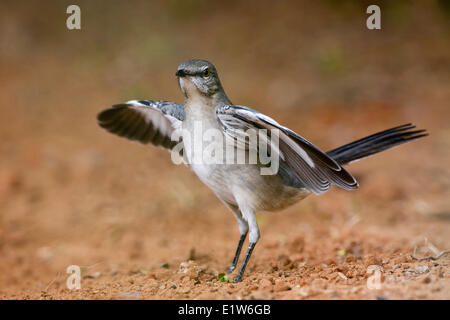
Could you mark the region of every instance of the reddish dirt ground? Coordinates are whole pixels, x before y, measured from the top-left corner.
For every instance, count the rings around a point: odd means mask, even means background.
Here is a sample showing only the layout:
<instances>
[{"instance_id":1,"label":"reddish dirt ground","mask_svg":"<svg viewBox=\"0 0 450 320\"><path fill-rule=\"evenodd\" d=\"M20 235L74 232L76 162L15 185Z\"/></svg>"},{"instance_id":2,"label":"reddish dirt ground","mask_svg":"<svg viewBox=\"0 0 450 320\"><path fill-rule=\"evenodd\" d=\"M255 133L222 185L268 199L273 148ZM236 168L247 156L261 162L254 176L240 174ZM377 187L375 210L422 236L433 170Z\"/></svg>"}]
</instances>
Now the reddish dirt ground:
<instances>
[{"instance_id":1,"label":"reddish dirt ground","mask_svg":"<svg viewBox=\"0 0 450 320\"><path fill-rule=\"evenodd\" d=\"M448 177L440 172L442 162L438 161L439 139L428 121L424 120L432 135L425 139L358 163L349 167L362 183L359 191L349 192L334 189L322 196L312 196L281 213L259 214L262 236L242 283L221 283L218 278L230 262L238 236L234 218L220 202L195 177L187 168L172 165L165 150L147 148L109 137L100 131L91 139L61 143L56 150L51 137L24 137L24 147L16 151L14 159L3 160L1 177L2 205L0 281L2 298L25 299L109 299L132 298L157 299L175 298L198 299L304 299L379 298L448 299L450 295L449 258L445 256L436 261L415 261L410 256L416 248L418 256L435 255L430 249L430 243L441 250L449 248ZM82 267L81 290L67 290L66 285L66 268L73 263ZM367 287L369 265L381 266L382 273L382 289L372 290ZM354 137L363 134L367 125L361 124ZM449 156L447 150L440 158ZM373 126L380 129L381 123ZM26 174L21 169L28 167Z\"/></svg>"},{"instance_id":2,"label":"reddish dirt ground","mask_svg":"<svg viewBox=\"0 0 450 320\"><path fill-rule=\"evenodd\" d=\"M206 40L204 49L188 43L202 30L200 25L187 21L157 30L167 42L148 36L159 51L150 56L149 49L135 39L129 40L134 32L118 31L94 48L95 33L67 34L35 18L27 24L19 18L23 13L32 16L33 9L16 4L7 12L8 28L2 28L2 39L13 40L9 53L2 53L0 80L1 93L0 149L0 299L450 299L450 257L445 255L436 260L415 261L411 256L425 257L450 248L450 91L448 85L448 30L432 24L413 32L403 26L366 40L355 28L331 15L330 28L319 25L305 13L293 12L284 7L255 11L252 19L238 13L229 30L213 29L207 39L233 34L235 43L246 48L243 54L222 49L221 44ZM259 109L326 150L389 127L409 122L428 129L430 136L347 166L361 184L357 191L350 192L334 188L322 196L311 196L282 212L258 214L261 236L242 283L220 282L219 277L231 261L239 235L234 217L188 168L171 164L167 151L126 141L102 131L96 124L95 115L109 105L134 98L150 98L182 101L173 74L179 62L192 56L211 59L223 73L222 81L233 101ZM314 52L342 43L342 53L329 53L344 73L323 76L321 69L314 69ZM66 286L69 265L81 266L81 290L69 290ZM273 10L286 13L285 24L260 25L250 31L245 28L272 14ZM299 32L299 43L290 33L279 39L279 33L297 28L318 31L313 35ZM256 51L277 38L280 45L254 59ZM411 9L412 21L423 21L418 13L429 12L420 7ZM377 268L380 276L379 289L370 286L376 274L370 268ZM303 49L296 60L288 48L293 45ZM392 45L399 39L409 39L405 47ZM328 9L314 8L314 14L327 15ZM130 9L129 14L141 15L139 7ZM32 34L35 25L47 32ZM187 38L175 36L183 29ZM135 49L130 49L130 43L139 43ZM281 61L301 61L290 65Z\"/></svg>"}]
</instances>

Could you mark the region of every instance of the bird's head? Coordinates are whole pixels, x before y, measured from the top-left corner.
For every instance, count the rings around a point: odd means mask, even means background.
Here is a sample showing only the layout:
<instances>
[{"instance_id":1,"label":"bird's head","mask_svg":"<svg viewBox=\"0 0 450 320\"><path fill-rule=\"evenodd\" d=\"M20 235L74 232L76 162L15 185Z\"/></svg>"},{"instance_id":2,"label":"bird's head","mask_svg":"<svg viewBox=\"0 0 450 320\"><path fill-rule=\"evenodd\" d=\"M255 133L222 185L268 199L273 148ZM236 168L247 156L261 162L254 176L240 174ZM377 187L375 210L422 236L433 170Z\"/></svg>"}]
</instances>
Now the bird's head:
<instances>
[{"instance_id":1,"label":"bird's head","mask_svg":"<svg viewBox=\"0 0 450 320\"><path fill-rule=\"evenodd\" d=\"M207 61L194 59L196 60L188 60L181 63L178 68L175 74L178 78L180 87L186 98L194 98L197 96L209 97L211 98L218 93L223 93L223 91L216 69L213 64Z\"/></svg>"}]
</instances>

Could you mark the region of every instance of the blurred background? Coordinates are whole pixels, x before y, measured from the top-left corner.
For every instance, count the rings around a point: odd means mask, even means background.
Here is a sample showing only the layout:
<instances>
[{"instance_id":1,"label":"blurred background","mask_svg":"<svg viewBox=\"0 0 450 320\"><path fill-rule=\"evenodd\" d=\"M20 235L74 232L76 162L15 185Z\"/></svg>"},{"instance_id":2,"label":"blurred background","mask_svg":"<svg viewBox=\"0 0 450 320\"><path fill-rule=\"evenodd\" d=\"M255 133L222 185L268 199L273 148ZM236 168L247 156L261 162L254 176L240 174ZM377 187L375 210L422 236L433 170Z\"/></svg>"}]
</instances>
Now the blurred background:
<instances>
[{"instance_id":1,"label":"blurred background","mask_svg":"<svg viewBox=\"0 0 450 320\"><path fill-rule=\"evenodd\" d=\"M173 165L166 150L133 143L105 132L96 125L96 113L114 104L133 99L159 99L184 102L173 72L182 61L193 58L206 59L215 64L231 102L253 107L302 135L325 151L374 132L409 122L428 129L431 136L351 165L349 169L361 183L358 192L334 190L320 197L312 196L280 213L258 215L263 237L248 270L262 275L281 271L264 268L280 262L279 254L286 255L296 271L302 262L314 269L350 250L356 242L361 248L354 256L392 259L397 254L405 255L426 242L441 250L449 249L450 232L450 54L450 6L448 1L376 1L381 9L381 30L366 29L366 7L375 1L231 1L220 3L208 1L1 1L0 8L0 298L116 298L119 292L133 289L150 271L158 284L139 289L144 298L200 297L195 288L188 293L161 287L177 281L172 276L180 262L191 260L203 263L212 275L223 271L231 260L238 237L238 229L233 216L187 167ZM444 273L430 279L436 290L423 293L393 280L396 289L384 294L399 297L449 298L448 258ZM65 288L66 267L73 264L83 266L83 290L75 294ZM72 3L81 7L81 30L66 29L67 7ZM251 296L252 289L238 287L211 291L209 298ZM315 297L373 297L372 292L347 293L338 290L334 293L321 292ZM298 276L286 277L292 288L303 287ZM302 277L308 286L314 275L306 272ZM269 292L264 298L290 297ZM292 298L308 297L291 290ZM289 245L304 242L301 251Z\"/></svg>"}]
</instances>

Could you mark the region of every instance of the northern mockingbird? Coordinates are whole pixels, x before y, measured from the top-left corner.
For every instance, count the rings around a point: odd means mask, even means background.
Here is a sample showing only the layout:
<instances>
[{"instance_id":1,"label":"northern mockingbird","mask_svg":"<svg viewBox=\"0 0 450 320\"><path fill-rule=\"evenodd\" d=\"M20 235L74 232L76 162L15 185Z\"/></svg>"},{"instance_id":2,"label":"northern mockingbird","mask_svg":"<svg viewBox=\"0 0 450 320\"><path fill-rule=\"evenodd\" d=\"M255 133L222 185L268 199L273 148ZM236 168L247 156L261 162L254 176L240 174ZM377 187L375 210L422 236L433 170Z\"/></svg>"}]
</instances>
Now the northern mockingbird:
<instances>
[{"instance_id":1,"label":"northern mockingbird","mask_svg":"<svg viewBox=\"0 0 450 320\"><path fill-rule=\"evenodd\" d=\"M218 76L217 70L210 62L202 60L189 60L180 64L175 74L185 98L184 105L166 101L134 100L113 106L101 112L97 117L99 125L110 132L129 139L164 147L170 150L181 145L184 158L187 163L196 174L233 213L237 219L240 235L238 245L228 273L231 273L236 267L245 238L249 233L249 246L242 265L234 279L235 283L241 280L253 250L260 237L260 233L255 215L256 211L273 211L282 209L295 203L312 193L321 194L327 191L332 184L347 190L357 189L358 184L354 177L341 166L400 144L426 136L425 130L413 130L415 126L406 124L380 132L324 153L304 138L269 117L249 108L232 104L225 93ZM265 129L277 133L278 139L277 144L269 143L269 154L279 156L279 165L275 174L261 174L261 168L268 166L259 160L255 163L205 163L193 161L193 158L212 146L219 150L231 144L235 151L244 150L246 154L255 149L237 132L254 128L258 133ZM202 136L197 135L189 144L185 143L198 127L203 135L212 130L219 133L219 139L213 139L199 149L193 146ZM174 135L176 130L182 130L182 134Z\"/></svg>"}]
</instances>

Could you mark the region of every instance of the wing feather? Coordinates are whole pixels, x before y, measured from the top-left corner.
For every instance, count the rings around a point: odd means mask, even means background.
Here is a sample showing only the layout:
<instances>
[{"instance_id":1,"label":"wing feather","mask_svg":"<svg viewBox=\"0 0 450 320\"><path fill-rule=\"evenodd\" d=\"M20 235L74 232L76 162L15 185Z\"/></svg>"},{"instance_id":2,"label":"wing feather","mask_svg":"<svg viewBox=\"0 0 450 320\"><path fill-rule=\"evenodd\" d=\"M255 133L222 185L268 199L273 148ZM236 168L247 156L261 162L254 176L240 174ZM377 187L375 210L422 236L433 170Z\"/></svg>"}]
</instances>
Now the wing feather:
<instances>
[{"instance_id":1,"label":"wing feather","mask_svg":"<svg viewBox=\"0 0 450 320\"><path fill-rule=\"evenodd\" d=\"M133 141L138 141L144 144L151 143L156 146L162 145L165 148L170 149L180 141L171 140L171 136L175 129L180 128L185 116L184 109L182 105L176 103L164 101L140 100L132 100L122 104L115 105L99 113L97 119L100 126L110 132Z\"/></svg>"},{"instance_id":2,"label":"wing feather","mask_svg":"<svg viewBox=\"0 0 450 320\"><path fill-rule=\"evenodd\" d=\"M280 161L287 165L291 169L292 173L297 179L300 185L304 185L308 189L316 194L320 194L326 192L332 183L347 190L358 188L358 184L354 177L343 168L334 160L305 139L291 130L278 124L275 120L252 109L241 106L226 105L216 109L216 114L226 133L235 138L239 135L235 132L239 130L258 129L274 129L279 131L279 143L277 152L280 154Z\"/></svg>"}]
</instances>

